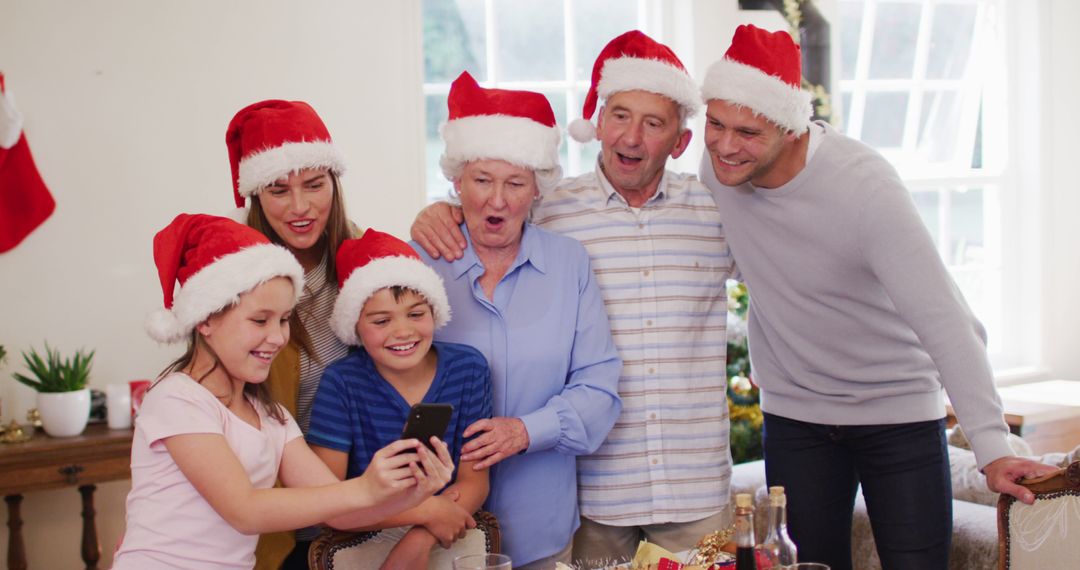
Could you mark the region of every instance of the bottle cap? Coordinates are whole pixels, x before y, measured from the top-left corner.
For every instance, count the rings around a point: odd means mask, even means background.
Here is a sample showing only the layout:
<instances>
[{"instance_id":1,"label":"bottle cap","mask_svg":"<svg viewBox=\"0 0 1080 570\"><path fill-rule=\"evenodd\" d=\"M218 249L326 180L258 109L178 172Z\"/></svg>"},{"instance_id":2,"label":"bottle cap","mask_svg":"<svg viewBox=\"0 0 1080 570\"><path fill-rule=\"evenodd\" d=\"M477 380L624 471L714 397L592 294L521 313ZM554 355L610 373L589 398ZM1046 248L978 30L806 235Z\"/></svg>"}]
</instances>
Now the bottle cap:
<instances>
[{"instance_id":1,"label":"bottle cap","mask_svg":"<svg viewBox=\"0 0 1080 570\"><path fill-rule=\"evenodd\" d=\"M736 507L743 508L747 508L752 507L752 498L750 494L736 494Z\"/></svg>"},{"instance_id":2,"label":"bottle cap","mask_svg":"<svg viewBox=\"0 0 1080 570\"><path fill-rule=\"evenodd\" d=\"M775 495L783 495L785 492L785 488L782 486L771 486L768 488L770 496Z\"/></svg>"}]
</instances>

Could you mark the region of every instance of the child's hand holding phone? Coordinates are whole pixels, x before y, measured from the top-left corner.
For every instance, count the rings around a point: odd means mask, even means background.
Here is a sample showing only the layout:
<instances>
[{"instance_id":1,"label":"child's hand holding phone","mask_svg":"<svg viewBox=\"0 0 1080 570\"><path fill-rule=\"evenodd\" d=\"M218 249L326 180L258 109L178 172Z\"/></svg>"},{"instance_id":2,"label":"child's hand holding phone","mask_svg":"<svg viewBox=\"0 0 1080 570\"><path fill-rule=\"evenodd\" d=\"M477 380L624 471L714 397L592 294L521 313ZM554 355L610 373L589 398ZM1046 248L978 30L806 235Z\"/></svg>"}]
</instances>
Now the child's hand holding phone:
<instances>
[{"instance_id":1,"label":"child's hand holding phone","mask_svg":"<svg viewBox=\"0 0 1080 570\"><path fill-rule=\"evenodd\" d=\"M393 512L399 512L417 505L444 487L450 481L454 467L447 445L437 438L431 438L426 448L416 439L398 440L377 451L362 476L352 479L368 493L374 503ZM436 452L429 451L428 447L434 448Z\"/></svg>"}]
</instances>

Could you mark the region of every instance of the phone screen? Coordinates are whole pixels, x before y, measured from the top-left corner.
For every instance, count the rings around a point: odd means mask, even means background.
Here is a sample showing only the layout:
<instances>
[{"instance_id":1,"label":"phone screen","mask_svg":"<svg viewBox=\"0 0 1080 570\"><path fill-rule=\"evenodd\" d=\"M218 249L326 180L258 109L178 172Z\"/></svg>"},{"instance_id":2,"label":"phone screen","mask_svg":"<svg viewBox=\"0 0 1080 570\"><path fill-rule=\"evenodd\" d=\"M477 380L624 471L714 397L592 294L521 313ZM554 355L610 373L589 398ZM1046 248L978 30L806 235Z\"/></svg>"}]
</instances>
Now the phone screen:
<instances>
[{"instance_id":1,"label":"phone screen","mask_svg":"<svg viewBox=\"0 0 1080 570\"><path fill-rule=\"evenodd\" d=\"M401 439L416 438L426 445L430 450L435 451L430 442L430 437L435 436L444 439L446 430L452 417L453 407L449 404L436 404L420 403L412 406L401 435Z\"/></svg>"}]
</instances>

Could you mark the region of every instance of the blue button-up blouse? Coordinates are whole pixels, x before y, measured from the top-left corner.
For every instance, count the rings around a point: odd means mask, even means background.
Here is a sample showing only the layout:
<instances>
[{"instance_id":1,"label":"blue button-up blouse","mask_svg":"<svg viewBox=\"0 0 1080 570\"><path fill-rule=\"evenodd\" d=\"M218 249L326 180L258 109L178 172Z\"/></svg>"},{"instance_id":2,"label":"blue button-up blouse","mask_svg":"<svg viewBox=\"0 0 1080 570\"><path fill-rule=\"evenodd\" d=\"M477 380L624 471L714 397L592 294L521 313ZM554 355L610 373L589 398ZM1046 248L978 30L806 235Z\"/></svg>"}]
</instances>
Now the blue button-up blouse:
<instances>
[{"instance_id":1,"label":"blue button-up blouse","mask_svg":"<svg viewBox=\"0 0 1080 570\"><path fill-rule=\"evenodd\" d=\"M519 254L495 289L492 300L487 299L478 281L486 270L472 248L467 228L461 228L470 244L462 259L451 262L433 260L415 243L413 247L443 278L452 311L451 323L435 333L436 340L472 345L488 359L492 377L495 416L519 417L527 427L530 443L526 452L503 460L490 471L491 489L485 507L500 520L503 551L519 566L551 555L566 547L578 525L576 456L594 452L604 440L622 409L617 387L622 364L612 340L607 314L585 250L577 241L525 223Z\"/></svg>"}]
</instances>

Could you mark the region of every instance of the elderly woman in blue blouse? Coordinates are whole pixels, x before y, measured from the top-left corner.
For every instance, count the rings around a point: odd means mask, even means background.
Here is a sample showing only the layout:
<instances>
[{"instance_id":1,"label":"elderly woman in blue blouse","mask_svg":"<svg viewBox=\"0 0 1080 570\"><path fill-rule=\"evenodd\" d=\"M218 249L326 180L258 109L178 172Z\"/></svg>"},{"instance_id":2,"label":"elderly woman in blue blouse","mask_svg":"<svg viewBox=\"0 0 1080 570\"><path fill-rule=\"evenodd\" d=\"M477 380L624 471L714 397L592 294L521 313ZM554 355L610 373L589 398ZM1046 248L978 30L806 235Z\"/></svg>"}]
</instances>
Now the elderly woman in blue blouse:
<instances>
[{"instance_id":1,"label":"elderly woman in blue blouse","mask_svg":"<svg viewBox=\"0 0 1080 570\"><path fill-rule=\"evenodd\" d=\"M441 129L446 148L440 166L460 197L464 215L463 229L469 245L463 258L452 262L433 260L418 246L416 251L444 278L454 319L435 336L439 340L467 344L484 353L492 371L495 417L475 422L463 435L475 437L463 447L461 460L478 462L473 468L490 468L491 490L485 506L501 521L503 551L511 556L515 568L552 568L557 561L569 562L573 534L578 526L576 456L595 452L613 425L622 407L617 391L621 362L611 338L606 312L584 248L576 241L533 226L526 221L533 201L562 178L557 156L560 136L549 102L539 93L482 88L465 72L452 85L449 96L449 120Z\"/></svg>"}]
</instances>

